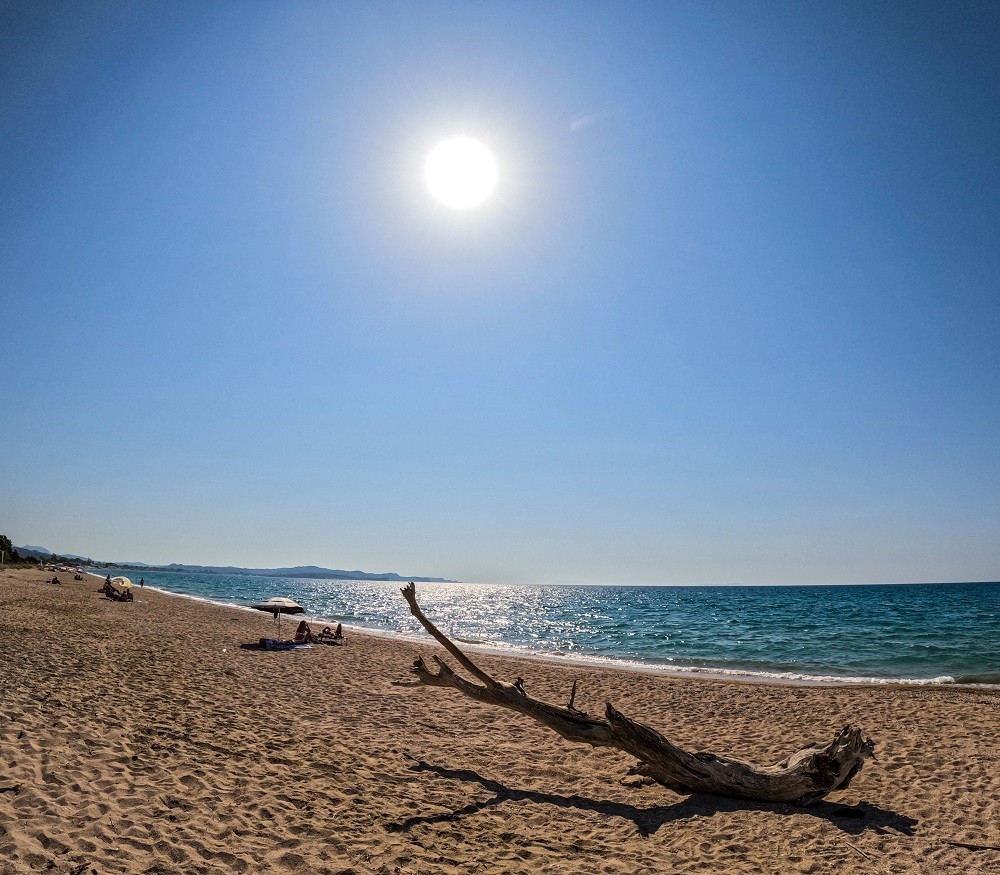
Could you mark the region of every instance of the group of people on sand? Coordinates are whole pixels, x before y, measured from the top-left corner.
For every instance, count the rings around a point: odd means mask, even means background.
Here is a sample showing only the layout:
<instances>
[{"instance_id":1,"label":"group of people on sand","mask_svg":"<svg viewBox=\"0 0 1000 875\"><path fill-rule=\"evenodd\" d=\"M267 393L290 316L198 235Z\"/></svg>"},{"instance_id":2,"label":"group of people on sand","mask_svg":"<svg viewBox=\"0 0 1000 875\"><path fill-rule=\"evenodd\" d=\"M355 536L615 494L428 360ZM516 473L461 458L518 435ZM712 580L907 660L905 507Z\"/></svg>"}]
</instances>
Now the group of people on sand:
<instances>
[{"instance_id":1,"label":"group of people on sand","mask_svg":"<svg viewBox=\"0 0 1000 875\"><path fill-rule=\"evenodd\" d=\"M318 633L313 633L308 623L303 619L299 624L292 639L292 644L321 643L333 645L343 645L346 640L343 634L342 624L338 623L333 631L330 626L326 626Z\"/></svg>"},{"instance_id":2,"label":"group of people on sand","mask_svg":"<svg viewBox=\"0 0 1000 875\"><path fill-rule=\"evenodd\" d=\"M261 637L259 646L266 650L290 650L305 645L317 643L333 645L344 645L346 641L343 631L342 625L338 623L335 629L325 625L319 633L314 633L308 623L304 620L299 623L292 640L281 640Z\"/></svg>"},{"instance_id":3,"label":"group of people on sand","mask_svg":"<svg viewBox=\"0 0 1000 875\"><path fill-rule=\"evenodd\" d=\"M133 601L133 596L129 587L122 590L117 589L112 583L110 575L108 575L101 590L101 592L109 598L116 601L127 602Z\"/></svg>"}]
</instances>

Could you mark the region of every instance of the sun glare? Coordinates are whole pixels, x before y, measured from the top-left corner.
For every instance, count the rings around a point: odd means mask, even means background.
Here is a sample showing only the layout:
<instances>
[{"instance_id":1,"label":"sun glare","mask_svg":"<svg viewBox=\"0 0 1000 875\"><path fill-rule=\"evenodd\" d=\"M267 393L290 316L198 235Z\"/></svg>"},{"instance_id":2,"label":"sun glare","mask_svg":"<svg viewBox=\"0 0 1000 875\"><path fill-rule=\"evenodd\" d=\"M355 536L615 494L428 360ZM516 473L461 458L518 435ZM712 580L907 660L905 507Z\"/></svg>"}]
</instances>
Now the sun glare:
<instances>
[{"instance_id":1,"label":"sun glare","mask_svg":"<svg viewBox=\"0 0 1000 875\"><path fill-rule=\"evenodd\" d=\"M433 196L447 206L457 210L466 210L478 206L491 196L496 186L498 171L496 161L487 147L477 140L464 136L459 136L440 142L428 155L424 169L426 182Z\"/></svg>"}]
</instances>

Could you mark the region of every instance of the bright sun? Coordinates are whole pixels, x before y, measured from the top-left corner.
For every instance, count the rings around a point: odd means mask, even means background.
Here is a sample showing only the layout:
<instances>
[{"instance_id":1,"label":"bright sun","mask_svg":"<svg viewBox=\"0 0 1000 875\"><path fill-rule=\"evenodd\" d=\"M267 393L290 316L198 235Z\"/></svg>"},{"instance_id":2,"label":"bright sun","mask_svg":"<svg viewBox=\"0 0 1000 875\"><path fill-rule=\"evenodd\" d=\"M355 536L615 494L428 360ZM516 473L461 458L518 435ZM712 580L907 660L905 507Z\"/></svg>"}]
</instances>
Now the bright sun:
<instances>
[{"instance_id":1,"label":"bright sun","mask_svg":"<svg viewBox=\"0 0 1000 875\"><path fill-rule=\"evenodd\" d=\"M466 210L478 206L490 197L496 186L498 171L496 161L487 147L477 140L464 136L459 136L440 142L428 155L424 169L426 182L432 194L445 205L457 210Z\"/></svg>"}]
</instances>

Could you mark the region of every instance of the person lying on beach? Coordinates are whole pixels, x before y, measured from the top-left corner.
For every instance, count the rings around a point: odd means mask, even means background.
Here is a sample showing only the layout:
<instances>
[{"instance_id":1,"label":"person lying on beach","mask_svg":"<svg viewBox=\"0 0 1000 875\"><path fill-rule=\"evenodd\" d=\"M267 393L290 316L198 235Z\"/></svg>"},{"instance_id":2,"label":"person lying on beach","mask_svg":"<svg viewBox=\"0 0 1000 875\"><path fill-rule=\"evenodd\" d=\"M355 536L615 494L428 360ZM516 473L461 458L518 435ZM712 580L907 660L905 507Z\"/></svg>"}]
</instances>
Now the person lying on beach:
<instances>
[{"instance_id":1,"label":"person lying on beach","mask_svg":"<svg viewBox=\"0 0 1000 875\"><path fill-rule=\"evenodd\" d=\"M295 634L291 642L297 644L308 643L316 642L316 637L312 632L307 622L303 619L299 624Z\"/></svg>"},{"instance_id":2,"label":"person lying on beach","mask_svg":"<svg viewBox=\"0 0 1000 875\"><path fill-rule=\"evenodd\" d=\"M345 643L345 639L343 634L342 625L339 622L334 632L329 626L325 626L316 638L317 642L334 645L341 645Z\"/></svg>"},{"instance_id":3,"label":"person lying on beach","mask_svg":"<svg viewBox=\"0 0 1000 875\"><path fill-rule=\"evenodd\" d=\"M308 642L297 643L290 640L282 640L270 638L261 638L258 645L260 649L271 651L284 651L295 650L301 648L307 648L311 646ZM253 647L253 645L243 645L247 647Z\"/></svg>"}]
</instances>

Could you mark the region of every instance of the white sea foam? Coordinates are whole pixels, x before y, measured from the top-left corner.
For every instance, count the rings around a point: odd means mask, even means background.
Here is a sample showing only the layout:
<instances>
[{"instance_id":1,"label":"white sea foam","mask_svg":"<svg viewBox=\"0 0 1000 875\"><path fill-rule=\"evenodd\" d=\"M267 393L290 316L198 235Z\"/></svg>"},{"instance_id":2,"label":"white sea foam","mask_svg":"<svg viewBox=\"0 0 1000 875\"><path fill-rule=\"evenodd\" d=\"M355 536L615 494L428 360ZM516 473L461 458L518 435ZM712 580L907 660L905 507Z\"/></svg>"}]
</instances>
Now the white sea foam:
<instances>
[{"instance_id":1,"label":"white sea foam","mask_svg":"<svg viewBox=\"0 0 1000 875\"><path fill-rule=\"evenodd\" d=\"M584 654L567 655L540 652L519 646L463 642L462 648L470 651L572 666L632 671L662 676L763 683L774 683L794 685L892 685L929 686L955 684L955 678L949 676L921 679L826 675L812 675L803 673L755 671L751 670L668 665ZM382 637L398 638L403 637L413 641L414 636L406 636L390 632L379 632ZM969 686L991 687L1000 685L978 684ZM419 640L427 640L425 636L415 636ZM366 634L372 630L359 629Z\"/></svg>"}]
</instances>

